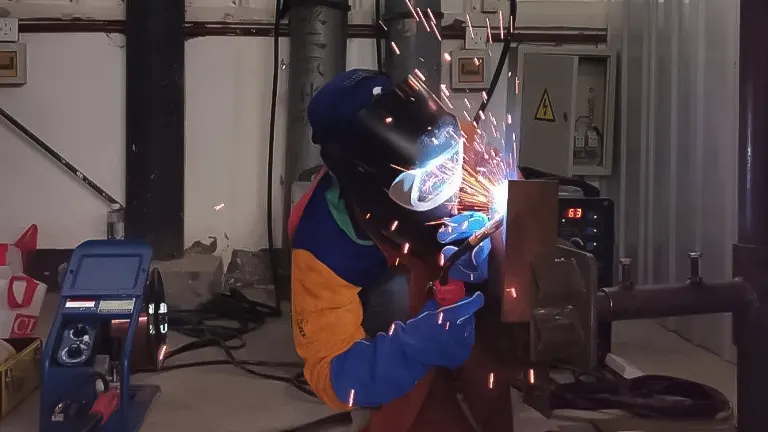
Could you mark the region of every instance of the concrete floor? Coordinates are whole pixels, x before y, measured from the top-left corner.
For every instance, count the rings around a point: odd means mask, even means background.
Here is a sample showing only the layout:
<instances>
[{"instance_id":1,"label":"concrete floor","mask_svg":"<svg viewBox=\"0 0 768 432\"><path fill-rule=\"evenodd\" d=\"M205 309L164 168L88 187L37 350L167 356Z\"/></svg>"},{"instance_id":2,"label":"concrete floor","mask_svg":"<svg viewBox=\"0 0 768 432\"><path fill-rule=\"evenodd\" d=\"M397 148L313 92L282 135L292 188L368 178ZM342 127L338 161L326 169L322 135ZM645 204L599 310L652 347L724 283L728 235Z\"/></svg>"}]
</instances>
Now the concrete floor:
<instances>
[{"instance_id":1,"label":"concrete floor","mask_svg":"<svg viewBox=\"0 0 768 432\"><path fill-rule=\"evenodd\" d=\"M137 376L134 381L159 384L163 390L142 430L148 432L178 429L190 432L280 432L330 414L324 406L283 383L267 381L250 376L230 366L216 366L173 371L158 374ZM614 327L614 352L644 372L678 376L705 383L723 391L731 400L736 400L735 366L704 350L694 346L650 321L617 323ZM293 360L297 358L292 346L290 322L285 318L270 323L248 337L248 347L238 352L239 358L267 360ZM37 431L38 394L36 393L0 424L1 432L26 432ZM527 432L542 432L557 426L529 410L517 409L520 414L515 430ZM58 296L50 293L44 305L39 328L42 335L46 335L58 303ZM174 358L170 363L222 358L217 349L207 349ZM171 333L170 338L171 348L186 341L184 336ZM328 431L349 430L345 428L324 428ZM567 417L572 413L563 413L561 417Z\"/></svg>"}]
</instances>

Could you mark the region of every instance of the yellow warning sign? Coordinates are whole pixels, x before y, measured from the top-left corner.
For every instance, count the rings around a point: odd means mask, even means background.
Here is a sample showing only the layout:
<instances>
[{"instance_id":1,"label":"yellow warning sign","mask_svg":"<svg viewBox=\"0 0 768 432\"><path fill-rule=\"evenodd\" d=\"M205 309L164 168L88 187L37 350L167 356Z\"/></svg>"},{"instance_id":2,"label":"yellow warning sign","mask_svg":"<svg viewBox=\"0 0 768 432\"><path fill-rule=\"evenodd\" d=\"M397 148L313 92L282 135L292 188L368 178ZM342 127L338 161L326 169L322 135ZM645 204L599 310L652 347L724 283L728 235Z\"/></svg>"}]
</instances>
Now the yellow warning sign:
<instances>
[{"instance_id":1,"label":"yellow warning sign","mask_svg":"<svg viewBox=\"0 0 768 432\"><path fill-rule=\"evenodd\" d=\"M539 121L554 122L556 121L550 97L547 89L545 89L538 105L535 117L535 120Z\"/></svg>"}]
</instances>

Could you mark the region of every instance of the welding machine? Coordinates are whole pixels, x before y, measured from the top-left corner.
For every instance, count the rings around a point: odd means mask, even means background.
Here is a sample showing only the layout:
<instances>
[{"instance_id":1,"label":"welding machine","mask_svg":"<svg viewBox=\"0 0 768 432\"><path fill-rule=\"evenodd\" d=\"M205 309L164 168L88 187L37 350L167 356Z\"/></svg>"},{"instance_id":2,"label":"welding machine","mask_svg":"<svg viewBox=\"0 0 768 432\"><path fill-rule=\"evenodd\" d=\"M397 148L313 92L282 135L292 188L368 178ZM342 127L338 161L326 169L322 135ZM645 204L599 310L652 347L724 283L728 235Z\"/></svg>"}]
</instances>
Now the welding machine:
<instances>
[{"instance_id":1,"label":"welding machine","mask_svg":"<svg viewBox=\"0 0 768 432\"><path fill-rule=\"evenodd\" d=\"M130 373L139 362L159 368L164 353L167 319L160 275L156 269L151 269L152 249L146 243L121 240L89 240L76 248L65 272L62 282L60 305L46 342L42 359L42 373L40 419L40 432L78 432L82 431L133 432L140 429L151 406L161 391L154 385L130 385Z\"/></svg>"}]
</instances>

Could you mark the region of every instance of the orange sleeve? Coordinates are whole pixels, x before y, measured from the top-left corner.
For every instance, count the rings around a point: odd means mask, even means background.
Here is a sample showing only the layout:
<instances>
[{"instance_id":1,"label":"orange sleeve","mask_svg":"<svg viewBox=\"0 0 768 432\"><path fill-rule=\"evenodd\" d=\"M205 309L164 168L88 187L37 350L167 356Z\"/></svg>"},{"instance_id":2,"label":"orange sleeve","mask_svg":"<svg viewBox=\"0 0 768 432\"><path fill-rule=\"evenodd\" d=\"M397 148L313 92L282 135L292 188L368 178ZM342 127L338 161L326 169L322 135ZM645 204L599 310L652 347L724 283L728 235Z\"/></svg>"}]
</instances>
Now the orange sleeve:
<instances>
[{"instance_id":1,"label":"orange sleeve","mask_svg":"<svg viewBox=\"0 0 768 432\"><path fill-rule=\"evenodd\" d=\"M345 281L307 251L302 249L294 249L292 253L292 314L294 343L298 354L305 362L305 376L313 390L322 401L332 408L342 410L350 409L345 401L339 400L332 386L330 372L332 359L350 348L356 341L365 338L365 333L361 326L363 314L361 303L358 296L359 288Z\"/></svg>"}]
</instances>

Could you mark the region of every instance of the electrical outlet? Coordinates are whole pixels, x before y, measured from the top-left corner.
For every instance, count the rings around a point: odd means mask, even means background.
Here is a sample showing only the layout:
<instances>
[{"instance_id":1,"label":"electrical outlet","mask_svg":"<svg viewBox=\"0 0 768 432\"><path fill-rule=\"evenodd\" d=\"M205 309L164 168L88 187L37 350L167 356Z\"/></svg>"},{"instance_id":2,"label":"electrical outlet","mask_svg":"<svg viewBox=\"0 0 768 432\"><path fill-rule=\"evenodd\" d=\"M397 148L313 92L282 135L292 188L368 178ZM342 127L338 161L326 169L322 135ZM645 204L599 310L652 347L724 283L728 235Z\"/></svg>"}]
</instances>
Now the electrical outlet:
<instances>
[{"instance_id":1,"label":"electrical outlet","mask_svg":"<svg viewBox=\"0 0 768 432\"><path fill-rule=\"evenodd\" d=\"M488 35L485 26L477 28L471 27L473 28L467 27L465 30L465 49L486 49L488 42Z\"/></svg>"},{"instance_id":2,"label":"electrical outlet","mask_svg":"<svg viewBox=\"0 0 768 432\"><path fill-rule=\"evenodd\" d=\"M16 18L0 18L0 42L19 42L18 19Z\"/></svg>"}]
</instances>

